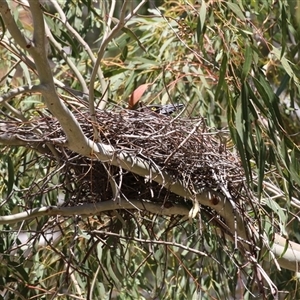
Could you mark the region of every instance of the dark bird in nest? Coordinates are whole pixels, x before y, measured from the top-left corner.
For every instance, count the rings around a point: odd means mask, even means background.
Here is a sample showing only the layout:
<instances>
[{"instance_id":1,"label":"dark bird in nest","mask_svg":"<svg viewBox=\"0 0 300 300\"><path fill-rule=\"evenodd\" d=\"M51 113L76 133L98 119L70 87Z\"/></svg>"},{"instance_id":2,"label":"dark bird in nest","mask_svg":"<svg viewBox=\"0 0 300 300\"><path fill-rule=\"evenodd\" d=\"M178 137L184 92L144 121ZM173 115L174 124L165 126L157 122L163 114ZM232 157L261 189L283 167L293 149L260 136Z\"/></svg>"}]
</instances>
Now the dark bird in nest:
<instances>
[{"instance_id":1,"label":"dark bird in nest","mask_svg":"<svg viewBox=\"0 0 300 300\"><path fill-rule=\"evenodd\" d=\"M150 83L144 83L146 84L142 84L135 89L132 93L128 99L128 105L127 109L132 110L137 110L143 112L154 112L163 115L167 115L167 116L171 115L175 112L183 109L185 105L181 104L177 104L155 105L148 105L146 106L140 101L142 97L145 92L152 84Z\"/></svg>"},{"instance_id":2,"label":"dark bird in nest","mask_svg":"<svg viewBox=\"0 0 300 300\"><path fill-rule=\"evenodd\" d=\"M149 111L149 110L159 114L166 115L172 115L174 112L182 110L184 108L184 104L167 104L165 105L150 105L138 108L139 111L143 111L144 112Z\"/></svg>"}]
</instances>

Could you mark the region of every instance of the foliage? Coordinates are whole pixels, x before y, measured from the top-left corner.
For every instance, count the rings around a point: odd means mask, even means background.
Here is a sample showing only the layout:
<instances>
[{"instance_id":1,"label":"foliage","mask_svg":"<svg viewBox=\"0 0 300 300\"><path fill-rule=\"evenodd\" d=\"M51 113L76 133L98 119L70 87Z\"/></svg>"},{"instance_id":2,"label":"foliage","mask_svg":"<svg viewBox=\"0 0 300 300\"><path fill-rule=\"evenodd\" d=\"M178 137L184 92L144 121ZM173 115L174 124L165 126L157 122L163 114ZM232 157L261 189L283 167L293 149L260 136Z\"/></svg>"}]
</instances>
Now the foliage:
<instances>
[{"instance_id":1,"label":"foliage","mask_svg":"<svg viewBox=\"0 0 300 300\"><path fill-rule=\"evenodd\" d=\"M273 256L267 251L272 247L275 233L300 243L298 232L299 160L298 138L299 124L298 104L299 100L299 9L296 1L205 1L164 0L155 5L150 1L117 32L111 41L105 44L113 26L117 23L123 8L119 6L112 10L114 1L83 1L48 1L42 5L44 17L53 37L49 36L48 57L58 93L73 113L81 109L76 105L90 100L88 95L95 94L95 105L110 110L127 107L132 93L144 84L149 84L140 102L144 105L175 103L184 103L186 107L181 117L195 118L204 117L208 126L219 132L221 146L238 155L245 173L245 180L253 206L244 204L245 214L255 220L256 229L270 243L266 249L264 239L257 242L257 252L238 251L222 225L223 219L206 207L193 219L187 220L178 216L160 216L150 213L141 214L133 210L118 210L95 216L49 216L21 222L1 225L1 268L0 285L4 299L30 299L36 297L43 299L161 299L192 299L273 298L278 289L279 298L294 299L300 298L297 280L292 272L286 269L278 270L273 260L264 261L264 257ZM1 141L0 185L2 196L0 215L11 215L25 210L69 202L69 193L77 184L70 181L70 190L62 189L68 177L58 161L54 161L38 146L21 147ZM1 18L1 56L7 58L1 62L0 129L4 120L27 122L51 114L40 93L31 90L15 92L16 87L38 85L40 81L33 59L12 37ZM23 34L32 39L35 31L27 5L18 6L12 1L14 17ZM127 13L138 5L139 0L129 4ZM97 57L101 58L100 67L96 69ZM72 30L63 19L64 15ZM14 90L12 97L6 96ZM42 132L50 137L50 132Z\"/></svg>"}]
</instances>

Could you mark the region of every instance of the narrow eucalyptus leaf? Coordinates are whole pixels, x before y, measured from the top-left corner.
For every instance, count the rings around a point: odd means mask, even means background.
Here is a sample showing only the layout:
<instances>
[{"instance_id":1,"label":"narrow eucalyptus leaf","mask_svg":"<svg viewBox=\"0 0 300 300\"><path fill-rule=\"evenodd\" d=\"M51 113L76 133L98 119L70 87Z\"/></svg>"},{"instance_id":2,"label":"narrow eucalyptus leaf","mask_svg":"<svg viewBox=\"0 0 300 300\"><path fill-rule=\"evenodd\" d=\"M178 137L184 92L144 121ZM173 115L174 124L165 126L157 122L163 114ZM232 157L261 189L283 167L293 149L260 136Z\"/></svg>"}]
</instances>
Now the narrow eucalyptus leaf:
<instances>
[{"instance_id":1,"label":"narrow eucalyptus leaf","mask_svg":"<svg viewBox=\"0 0 300 300\"><path fill-rule=\"evenodd\" d=\"M248 74L251 69L252 59L253 61L252 50L251 48L248 44L246 47L245 58L245 62L244 62L241 76L241 80L244 81L246 78Z\"/></svg>"},{"instance_id":2,"label":"narrow eucalyptus leaf","mask_svg":"<svg viewBox=\"0 0 300 300\"><path fill-rule=\"evenodd\" d=\"M228 7L237 17L241 19L241 21L245 21L245 17L244 14L238 4L227 1L227 3L226 3Z\"/></svg>"},{"instance_id":3,"label":"narrow eucalyptus leaf","mask_svg":"<svg viewBox=\"0 0 300 300\"><path fill-rule=\"evenodd\" d=\"M225 77L227 70L227 56L224 52L220 69L220 73L217 87L215 93L215 99L218 99L224 82Z\"/></svg>"}]
</instances>

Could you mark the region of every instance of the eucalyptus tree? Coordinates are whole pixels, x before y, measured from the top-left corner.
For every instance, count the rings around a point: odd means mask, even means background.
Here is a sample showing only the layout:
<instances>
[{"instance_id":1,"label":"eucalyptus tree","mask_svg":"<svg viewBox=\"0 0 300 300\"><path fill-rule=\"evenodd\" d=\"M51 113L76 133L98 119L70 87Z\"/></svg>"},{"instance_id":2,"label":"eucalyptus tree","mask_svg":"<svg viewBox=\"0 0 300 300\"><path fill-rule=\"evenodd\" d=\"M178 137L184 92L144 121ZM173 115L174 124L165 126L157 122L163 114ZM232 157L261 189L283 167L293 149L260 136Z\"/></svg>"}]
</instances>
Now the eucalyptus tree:
<instances>
[{"instance_id":1,"label":"eucalyptus tree","mask_svg":"<svg viewBox=\"0 0 300 300\"><path fill-rule=\"evenodd\" d=\"M1 27L1 94L0 98L1 190L1 270L0 283L3 299L55 298L93 299L100 298L141 299L280 298L299 299L297 276L300 257L298 228L299 194L298 104L299 100L299 9L296 1L219 1L64 1L27 1L0 1Z\"/></svg>"}]
</instances>

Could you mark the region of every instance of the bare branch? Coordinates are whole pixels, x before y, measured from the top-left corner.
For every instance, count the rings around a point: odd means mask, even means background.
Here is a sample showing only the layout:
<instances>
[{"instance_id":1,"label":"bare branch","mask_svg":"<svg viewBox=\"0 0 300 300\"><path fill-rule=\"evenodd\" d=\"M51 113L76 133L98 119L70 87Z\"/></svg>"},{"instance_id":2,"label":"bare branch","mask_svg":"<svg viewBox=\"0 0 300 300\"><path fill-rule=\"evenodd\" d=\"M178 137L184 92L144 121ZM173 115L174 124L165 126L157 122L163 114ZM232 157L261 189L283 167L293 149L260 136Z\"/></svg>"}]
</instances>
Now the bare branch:
<instances>
[{"instance_id":1,"label":"bare branch","mask_svg":"<svg viewBox=\"0 0 300 300\"><path fill-rule=\"evenodd\" d=\"M292 270L296 272L300 272L300 244L290 241L284 238L277 234L275 234L274 239L274 243L271 248L271 250L275 256L280 266L287 269ZM272 261L272 258L269 257L269 260Z\"/></svg>"},{"instance_id":2,"label":"bare branch","mask_svg":"<svg viewBox=\"0 0 300 300\"><path fill-rule=\"evenodd\" d=\"M94 92L94 85L96 78L98 70L100 67L100 63L103 57L106 48L108 44L113 38L121 29L124 25L125 13L128 0L124 0L123 5L121 10L120 19L119 23L115 26L108 35L109 26L106 26L106 30L101 44L97 55L97 59L95 63L94 62L94 67L91 75L89 91L89 108L92 122L96 122L96 118ZM107 84L101 76L100 80L103 94L107 89ZM100 108L102 109L106 106L108 94L105 95L103 95L103 99L100 104ZM114 12L115 3L113 0L109 16L111 22L113 12ZM94 140L98 142L97 130L94 126Z\"/></svg>"},{"instance_id":3,"label":"bare branch","mask_svg":"<svg viewBox=\"0 0 300 300\"><path fill-rule=\"evenodd\" d=\"M31 209L24 212L8 216L0 216L0 224L14 224L21 221L30 220L34 218L45 216L63 216L82 215L80 216L89 215L94 215L101 212L117 210L118 209L133 209L133 205L141 210L146 210L152 213L156 214L169 216L172 215L187 215L189 211L186 206L180 205L172 206L168 208L164 207L160 204L151 202L135 200L125 201L127 200L123 199L119 202L113 200L96 203L82 204L84 205L73 207L58 207L54 206Z\"/></svg>"},{"instance_id":4,"label":"bare branch","mask_svg":"<svg viewBox=\"0 0 300 300\"><path fill-rule=\"evenodd\" d=\"M60 52L62 56L65 60L77 78L79 82L81 85L83 93L88 93L88 88L86 83L85 80L76 66L69 57L58 42L55 40L47 24L45 24L45 31L47 36L51 42L54 47Z\"/></svg>"},{"instance_id":5,"label":"bare branch","mask_svg":"<svg viewBox=\"0 0 300 300\"><path fill-rule=\"evenodd\" d=\"M91 75L90 85L89 92L90 101L89 99L90 104L94 102L94 84L96 77L97 71L100 66L100 63L103 57L106 48L109 43L118 33L124 26L137 12L147 1L148 0L142 0L136 8L134 9L132 13L125 17L126 9L129 0L125 0L123 3L122 9L121 9L119 22L118 22L107 36L106 38L103 38L101 45L97 54L97 60L94 66L93 71ZM100 103L99 109L103 109L105 107L106 103L106 99ZM103 91L107 90L106 89L106 85L105 87L102 86ZM91 112L93 115L93 108L91 108Z\"/></svg>"},{"instance_id":6,"label":"bare branch","mask_svg":"<svg viewBox=\"0 0 300 300\"><path fill-rule=\"evenodd\" d=\"M18 95L28 93L41 93L43 89L42 90L42 86L38 85L35 85L31 86L23 86L12 89L8 92L0 96L0 104L4 103Z\"/></svg>"},{"instance_id":7,"label":"bare branch","mask_svg":"<svg viewBox=\"0 0 300 300\"><path fill-rule=\"evenodd\" d=\"M89 56L93 64L95 64L96 60L95 56L90 47L78 33L69 23L65 14L56 0L50 0L51 3L58 13L60 17L61 21L66 27L69 32L76 38L78 42L82 45ZM100 80L104 79L104 77L101 68L98 68L98 73L97 73ZM88 93L88 89L87 86L82 85L84 93ZM51 40L53 43L52 35L51 33ZM57 44L55 40L53 41Z\"/></svg>"},{"instance_id":8,"label":"bare branch","mask_svg":"<svg viewBox=\"0 0 300 300\"><path fill-rule=\"evenodd\" d=\"M133 237L123 236L119 234L111 232L95 230L91 232L93 233L102 234L104 235L113 236L121 239L128 240L136 241L142 243L151 244L166 245L180 248L199 255L207 257L210 256L206 253L198 250L175 242L170 242L161 240L155 240L151 239L151 240L137 238Z\"/></svg>"}]
</instances>

